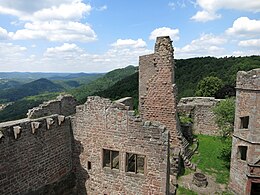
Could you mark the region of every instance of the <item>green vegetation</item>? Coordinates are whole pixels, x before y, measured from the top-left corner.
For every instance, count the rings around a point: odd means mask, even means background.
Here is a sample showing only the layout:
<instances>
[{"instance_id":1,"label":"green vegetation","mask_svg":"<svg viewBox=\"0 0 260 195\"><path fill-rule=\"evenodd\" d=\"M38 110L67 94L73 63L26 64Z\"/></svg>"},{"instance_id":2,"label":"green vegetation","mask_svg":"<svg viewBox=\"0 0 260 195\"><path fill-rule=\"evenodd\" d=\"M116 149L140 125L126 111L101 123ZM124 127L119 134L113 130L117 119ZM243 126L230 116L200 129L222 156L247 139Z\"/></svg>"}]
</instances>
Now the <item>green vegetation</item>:
<instances>
[{"instance_id":1,"label":"green vegetation","mask_svg":"<svg viewBox=\"0 0 260 195\"><path fill-rule=\"evenodd\" d=\"M37 106L37 101L29 102L30 100L24 97L37 95L48 92L63 92L65 91L75 96L79 103L80 104L84 103L89 95L97 95L109 98L113 100L128 96L134 97L134 106L137 110L138 100L138 78L137 67L131 66L126 67L126 68L114 70L104 75L102 74L93 74L79 73L75 74L63 73L0 73L0 77L3 78L0 83L0 103L14 102L13 107L7 106L8 111L0 111L0 120L15 119L23 117L29 107ZM190 96L194 96L196 87L199 81L206 77L210 77L211 76L220 78L223 82L225 86L220 90L218 97L234 96L235 94L234 90L236 74L240 69L246 71L260 67L260 56L252 56L250 57L239 57L219 58L210 57L196 58L181 60L175 60L175 71L176 83L178 87L178 98ZM31 81L37 78L47 78L50 80L42 79ZM20 82L10 82L10 80L18 81ZM7 113L7 115L3 114L3 112ZM13 117L10 117L11 112ZM31 82L25 84L24 82ZM15 116L17 112L17 118Z\"/></svg>"},{"instance_id":2,"label":"green vegetation","mask_svg":"<svg viewBox=\"0 0 260 195\"><path fill-rule=\"evenodd\" d=\"M230 136L233 131L234 126L235 112L235 99L233 98L229 98L224 100L223 100L217 104L213 111L216 117L216 122L222 133L222 136L225 138Z\"/></svg>"},{"instance_id":3,"label":"green vegetation","mask_svg":"<svg viewBox=\"0 0 260 195\"><path fill-rule=\"evenodd\" d=\"M223 81L217 77L211 76L207 77L206 77L199 81L198 85L197 86L195 94L196 96L209 97L214 97L217 91L221 89L223 86Z\"/></svg>"},{"instance_id":4,"label":"green vegetation","mask_svg":"<svg viewBox=\"0 0 260 195\"><path fill-rule=\"evenodd\" d=\"M101 91L105 90L114 85L114 84L128 76L132 75L133 74L137 71L137 67L131 66L127 66L129 67L114 70L106 74L102 77L95 80L86 85L84 85L70 91L68 92L71 93L77 99L80 104L84 103L86 101L87 97L100 91ZM121 87L123 85L122 83Z\"/></svg>"},{"instance_id":5,"label":"green vegetation","mask_svg":"<svg viewBox=\"0 0 260 195\"><path fill-rule=\"evenodd\" d=\"M135 73L119 81L112 86L108 88L105 90L94 93L93 95L95 95L111 99L112 100L116 100L125 97L132 97L134 102L134 109L137 109L138 107L138 76L139 76L138 72Z\"/></svg>"},{"instance_id":6,"label":"green vegetation","mask_svg":"<svg viewBox=\"0 0 260 195\"><path fill-rule=\"evenodd\" d=\"M177 189L177 193L175 194L180 195L196 195L198 194L193 191L185 188L181 186L180 185Z\"/></svg>"},{"instance_id":7,"label":"green vegetation","mask_svg":"<svg viewBox=\"0 0 260 195\"><path fill-rule=\"evenodd\" d=\"M28 83L24 84L15 88L3 90L0 91L0 99L10 102L16 101L28 96L38 95L39 94L49 92L58 92L63 90L64 89L60 86L46 79L39 79Z\"/></svg>"},{"instance_id":8,"label":"green vegetation","mask_svg":"<svg viewBox=\"0 0 260 195\"><path fill-rule=\"evenodd\" d=\"M208 57L195 58L187 59L182 59L176 60L175 67L176 65L175 71L176 83L178 87L178 92L179 92L178 96L179 98L183 97L187 97L194 96L197 84L201 80L206 77L212 76L220 78L224 83L224 85L230 85L235 86L236 75L238 71L245 70L243 71L248 71L255 68L260 68L260 56L251 56L249 57L226 57L222 58Z\"/></svg>"},{"instance_id":9,"label":"green vegetation","mask_svg":"<svg viewBox=\"0 0 260 195\"><path fill-rule=\"evenodd\" d=\"M216 122L222 133L222 144L221 153L218 157L223 160L225 164L225 165L228 169L230 166L231 150L232 144L232 140L231 136L234 128L235 110L235 99L233 98L228 98L224 100L223 100L217 104L213 111L216 116Z\"/></svg>"},{"instance_id":10,"label":"green vegetation","mask_svg":"<svg viewBox=\"0 0 260 195\"><path fill-rule=\"evenodd\" d=\"M43 94L35 96L29 96L20 100L17 101L7 106L4 110L0 111L0 122L3 122L11 120L15 120L23 118L25 118L27 113L28 109L30 109L37 106L45 101L52 99L56 99L54 98L60 94L58 93L46 93L44 94Z\"/></svg>"},{"instance_id":11,"label":"green vegetation","mask_svg":"<svg viewBox=\"0 0 260 195\"><path fill-rule=\"evenodd\" d=\"M193 119L185 115L179 115L179 119L181 124L189 124L193 123Z\"/></svg>"},{"instance_id":12,"label":"green vegetation","mask_svg":"<svg viewBox=\"0 0 260 195\"><path fill-rule=\"evenodd\" d=\"M194 155L192 159L193 163L197 164L198 168L204 172L208 174L212 175L216 178L216 182L221 183L227 183L229 178L229 170L227 166L226 167L226 162L221 158L218 157L221 156L223 143L222 141L222 137L220 136L216 136L198 135L199 145L198 151L199 153Z\"/></svg>"}]
</instances>

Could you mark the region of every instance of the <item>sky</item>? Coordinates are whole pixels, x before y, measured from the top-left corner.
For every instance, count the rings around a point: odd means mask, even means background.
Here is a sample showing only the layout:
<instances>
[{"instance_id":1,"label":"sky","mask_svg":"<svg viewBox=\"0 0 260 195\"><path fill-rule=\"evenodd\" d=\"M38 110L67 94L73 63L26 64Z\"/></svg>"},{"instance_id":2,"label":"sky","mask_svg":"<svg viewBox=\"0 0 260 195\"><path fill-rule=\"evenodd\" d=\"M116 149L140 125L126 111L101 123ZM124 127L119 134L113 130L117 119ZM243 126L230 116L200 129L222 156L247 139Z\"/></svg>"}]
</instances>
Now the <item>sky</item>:
<instances>
[{"instance_id":1,"label":"sky","mask_svg":"<svg viewBox=\"0 0 260 195\"><path fill-rule=\"evenodd\" d=\"M195 57L212 56L216 57L260 55L260 0L0 0L0 72L10 72L15 71L26 72L105 72L130 65L138 65L138 57L142 55L153 53L154 44L157 36L170 36L173 41L175 59L185 59Z\"/></svg>"}]
</instances>

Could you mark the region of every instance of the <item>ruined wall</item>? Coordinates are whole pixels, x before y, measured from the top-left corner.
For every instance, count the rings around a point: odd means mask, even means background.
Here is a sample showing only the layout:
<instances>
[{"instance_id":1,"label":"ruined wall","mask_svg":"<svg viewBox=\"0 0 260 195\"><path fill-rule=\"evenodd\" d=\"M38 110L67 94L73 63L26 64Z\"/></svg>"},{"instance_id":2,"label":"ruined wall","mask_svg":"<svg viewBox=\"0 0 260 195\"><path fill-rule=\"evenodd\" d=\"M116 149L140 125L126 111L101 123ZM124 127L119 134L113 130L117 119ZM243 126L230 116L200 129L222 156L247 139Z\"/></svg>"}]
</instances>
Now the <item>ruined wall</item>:
<instances>
[{"instance_id":1,"label":"ruined wall","mask_svg":"<svg viewBox=\"0 0 260 195\"><path fill-rule=\"evenodd\" d=\"M188 97L186 98L182 98L179 102L177 108L179 114L182 114L192 118L193 120L192 129L195 134L215 135L219 135L219 129L215 121L215 116L213 112L213 108L215 107L217 103L221 101L221 100L213 98L214 97Z\"/></svg>"},{"instance_id":2,"label":"ruined wall","mask_svg":"<svg viewBox=\"0 0 260 195\"><path fill-rule=\"evenodd\" d=\"M72 166L72 148L71 143L72 139L72 135L70 127L70 120L63 116L54 115L47 117L33 120L27 119L0 123L0 195L15 194L62 194L66 191L67 192L74 187L74 178L71 172Z\"/></svg>"},{"instance_id":3,"label":"ruined wall","mask_svg":"<svg viewBox=\"0 0 260 195\"><path fill-rule=\"evenodd\" d=\"M78 106L76 114L72 121L72 125L75 138L75 150L80 159L75 158L75 164L79 164L82 166L76 167L78 187L80 194L135 194L167 194L169 186L169 172L168 168L169 154L168 147L169 149L168 132L165 126L147 121L144 123L140 118L136 118L133 111L129 111L123 104L114 103L109 100L98 97L88 97L87 101L84 105ZM126 163L126 153L131 153L145 156L145 165L144 173L137 173L127 172ZM114 169L103 167L103 149L119 151L119 169Z\"/></svg>"},{"instance_id":4,"label":"ruined wall","mask_svg":"<svg viewBox=\"0 0 260 195\"><path fill-rule=\"evenodd\" d=\"M54 114L58 114L66 116L68 116L75 113L77 103L74 97L70 95L59 95L55 100L51 100L43 103L38 106L28 110L27 117L33 119L51 115Z\"/></svg>"},{"instance_id":5,"label":"ruined wall","mask_svg":"<svg viewBox=\"0 0 260 195\"><path fill-rule=\"evenodd\" d=\"M260 171L255 170L260 170L258 165L260 158L260 69L255 69L247 72L242 71L238 72L237 77L237 82L236 103L236 107L235 124L232 145L231 165L230 172L230 187L235 193L240 194L250 194L251 182L253 181L260 184ZM241 159L241 154L238 146L241 146L247 147L246 159ZM248 123L243 121L245 117L249 117Z\"/></svg>"},{"instance_id":6,"label":"ruined wall","mask_svg":"<svg viewBox=\"0 0 260 195\"><path fill-rule=\"evenodd\" d=\"M156 41L155 48L155 53L150 55L140 56L139 61L139 110L143 119L145 120L158 121L166 125L170 132L170 140L172 146L179 146L181 142L177 139L176 118L176 95L177 91L176 87L173 83L174 79L174 71L173 50L172 43L169 36L165 37L158 37Z\"/></svg>"}]
</instances>

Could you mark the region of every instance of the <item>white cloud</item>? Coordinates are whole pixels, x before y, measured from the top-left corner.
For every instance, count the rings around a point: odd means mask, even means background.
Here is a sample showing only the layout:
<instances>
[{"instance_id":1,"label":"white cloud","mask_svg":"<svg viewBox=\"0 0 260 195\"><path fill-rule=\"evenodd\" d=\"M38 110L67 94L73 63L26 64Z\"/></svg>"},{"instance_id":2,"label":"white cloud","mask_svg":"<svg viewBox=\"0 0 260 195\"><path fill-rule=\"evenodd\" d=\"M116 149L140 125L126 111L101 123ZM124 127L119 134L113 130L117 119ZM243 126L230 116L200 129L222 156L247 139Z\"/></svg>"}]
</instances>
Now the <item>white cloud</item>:
<instances>
[{"instance_id":1,"label":"white cloud","mask_svg":"<svg viewBox=\"0 0 260 195\"><path fill-rule=\"evenodd\" d=\"M249 56L256 55L260 55L259 50L247 50L249 49L246 50L242 51L244 50L239 50L233 51L231 55L229 56Z\"/></svg>"},{"instance_id":2,"label":"white cloud","mask_svg":"<svg viewBox=\"0 0 260 195\"><path fill-rule=\"evenodd\" d=\"M227 29L226 32L227 34L232 35L249 36L259 36L260 34L260 20L252 20L247 17L241 17L237 19L234 22L232 27Z\"/></svg>"},{"instance_id":3,"label":"white cloud","mask_svg":"<svg viewBox=\"0 0 260 195\"><path fill-rule=\"evenodd\" d=\"M87 42L96 40L97 37L95 33L88 24L83 24L78 22L68 21L70 22L62 21L47 21L41 22L43 21L36 21L38 22L27 23L24 25L24 29L19 30L12 34L12 38L15 40L26 39L46 39L52 41L76 41Z\"/></svg>"},{"instance_id":4,"label":"white cloud","mask_svg":"<svg viewBox=\"0 0 260 195\"><path fill-rule=\"evenodd\" d=\"M81 0L45 0L41 1L29 0L11 0L13 1L7 0L1 0L0 11L0 13L13 15L16 16L20 17L21 16L29 15L40 10L54 6L58 6L62 4L70 4L75 2L81 2Z\"/></svg>"},{"instance_id":5,"label":"white cloud","mask_svg":"<svg viewBox=\"0 0 260 195\"><path fill-rule=\"evenodd\" d=\"M202 34L200 37L200 38L194 40L189 44L181 48L178 48L178 47L175 49L177 58L188 58L192 57L209 56L220 56L224 54L225 49L222 47L221 46L225 44L227 41L225 38L211 34Z\"/></svg>"},{"instance_id":6,"label":"white cloud","mask_svg":"<svg viewBox=\"0 0 260 195\"><path fill-rule=\"evenodd\" d=\"M85 17L83 16L90 14L91 6L82 2L82 0L46 0L44 4L42 1L37 4L33 1L29 0L14 0L18 5L14 5L8 1L4 0L1 4L0 9L0 13L10 14L17 16L20 21L27 22L24 24L24 28L20 29L15 32L10 32L9 35L12 39L16 40L35 39L45 39L51 41L69 41L88 42L97 40L97 36L96 34L89 24L84 24L79 21ZM25 7L28 6L29 8Z\"/></svg>"},{"instance_id":7,"label":"white cloud","mask_svg":"<svg viewBox=\"0 0 260 195\"><path fill-rule=\"evenodd\" d=\"M85 4L80 2L73 2L70 4L62 4L57 7L55 6L50 7L52 8L46 8L33 13L33 19L36 20L78 20L82 18L83 18L84 14L89 14L91 10L91 6L89 4Z\"/></svg>"},{"instance_id":8,"label":"white cloud","mask_svg":"<svg viewBox=\"0 0 260 195\"><path fill-rule=\"evenodd\" d=\"M216 19L221 18L221 15L214 13L203 10L204 11L199 11L193 16L190 18L196 21L202 22L206 22L211 20L215 20Z\"/></svg>"},{"instance_id":9,"label":"white cloud","mask_svg":"<svg viewBox=\"0 0 260 195\"><path fill-rule=\"evenodd\" d=\"M43 59L40 60L40 63L49 66L49 69L61 70L66 71L74 72L78 71L97 72L102 72L112 70L116 68L124 67L131 64L138 65L138 59L140 55L144 55L153 52L145 47L139 47L137 42L141 43L143 41L137 40L128 40L118 39L122 41L117 40L115 43L111 44L111 48L105 52L101 54L90 54L85 50L79 47L75 44L66 43L60 46L49 48L45 51Z\"/></svg>"},{"instance_id":10,"label":"white cloud","mask_svg":"<svg viewBox=\"0 0 260 195\"><path fill-rule=\"evenodd\" d=\"M0 62L0 70L3 71L8 71L16 69L17 70L22 69L19 71L27 71L23 69L23 65L25 64L27 57L27 48L19 45L16 45L12 43L6 43L0 42L0 57L1 55ZM11 68L13 69L10 69Z\"/></svg>"},{"instance_id":11,"label":"white cloud","mask_svg":"<svg viewBox=\"0 0 260 195\"><path fill-rule=\"evenodd\" d=\"M150 40L154 40L157 38L155 37L162 36L170 36L173 42L174 41L178 41L179 39L179 29L172 29L168 27L160 27L162 28L158 28L152 31L149 37Z\"/></svg>"},{"instance_id":12,"label":"white cloud","mask_svg":"<svg viewBox=\"0 0 260 195\"><path fill-rule=\"evenodd\" d=\"M0 71L24 71L61 72L100 72L109 71L117 68L121 68L131 64L134 65L138 65L138 60L140 55L144 55L153 52L145 47L138 46L138 43L142 43L142 40L136 39L138 40L133 40L137 44L121 44L120 40L118 46L117 41L109 46L111 46L106 52L97 54L90 53L85 50L74 43L65 43L52 47L47 48L43 54L27 54L27 49L18 45L9 45L0 43L0 56L5 56L0 58Z\"/></svg>"},{"instance_id":13,"label":"white cloud","mask_svg":"<svg viewBox=\"0 0 260 195\"><path fill-rule=\"evenodd\" d=\"M111 44L114 47L127 47L138 48L142 48L146 47L146 42L141 39L134 40L132 39L118 39L116 42Z\"/></svg>"},{"instance_id":14,"label":"white cloud","mask_svg":"<svg viewBox=\"0 0 260 195\"><path fill-rule=\"evenodd\" d=\"M6 29L5 29L1 27L0 28L0 40L4 40L9 39L9 34Z\"/></svg>"},{"instance_id":15,"label":"white cloud","mask_svg":"<svg viewBox=\"0 0 260 195\"><path fill-rule=\"evenodd\" d=\"M260 49L260 39L252 39L248 40L244 40L239 42L238 45L244 47L259 47ZM260 55L260 50L259 53Z\"/></svg>"},{"instance_id":16,"label":"white cloud","mask_svg":"<svg viewBox=\"0 0 260 195\"><path fill-rule=\"evenodd\" d=\"M217 11L222 9L226 9L239 10L253 12L255 13L260 12L260 1L258 0L250 0L252 1L244 0L197 0L197 5L199 5L202 9L202 11L198 11L191 19L196 20L194 21L204 22L220 18L222 16L219 14L217 14Z\"/></svg>"},{"instance_id":17,"label":"white cloud","mask_svg":"<svg viewBox=\"0 0 260 195\"><path fill-rule=\"evenodd\" d=\"M68 53L69 52L82 52L83 50L79 48L76 44L65 43L61 46L54 47L48 48L47 49L45 55L53 55L60 54L62 52Z\"/></svg>"}]
</instances>

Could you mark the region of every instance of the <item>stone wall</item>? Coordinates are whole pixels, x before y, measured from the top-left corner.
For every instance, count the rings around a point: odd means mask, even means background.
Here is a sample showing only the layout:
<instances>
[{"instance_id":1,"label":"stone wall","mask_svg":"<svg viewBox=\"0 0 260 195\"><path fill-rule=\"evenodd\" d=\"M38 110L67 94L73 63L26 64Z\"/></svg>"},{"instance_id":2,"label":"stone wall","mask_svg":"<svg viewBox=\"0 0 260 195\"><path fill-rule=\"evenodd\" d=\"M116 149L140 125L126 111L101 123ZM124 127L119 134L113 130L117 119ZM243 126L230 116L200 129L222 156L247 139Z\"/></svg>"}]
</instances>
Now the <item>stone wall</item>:
<instances>
[{"instance_id":1,"label":"stone wall","mask_svg":"<svg viewBox=\"0 0 260 195\"><path fill-rule=\"evenodd\" d=\"M182 98L179 102L177 108L179 114L185 115L192 118L193 120L192 129L194 134L216 135L219 135L219 129L215 121L215 116L213 112L213 108L215 107L217 103L221 101L221 100L213 98L214 97L188 97L186 98Z\"/></svg>"},{"instance_id":2,"label":"stone wall","mask_svg":"<svg viewBox=\"0 0 260 195\"><path fill-rule=\"evenodd\" d=\"M55 100L51 100L39 105L39 106L32 109L28 110L27 116L32 119L41 117L48 116L54 114L58 114L66 116L68 116L75 113L77 103L74 97L70 95L59 95Z\"/></svg>"},{"instance_id":3,"label":"stone wall","mask_svg":"<svg viewBox=\"0 0 260 195\"><path fill-rule=\"evenodd\" d=\"M235 193L240 194L250 194L251 188L251 183L260 183L260 164L259 166L260 158L260 69L256 69L246 72L242 71L238 72L237 77L237 82L236 103L236 107L235 124L232 145L231 165L230 172L230 187ZM244 159L241 159L241 153L238 147L247 147L247 151L245 153ZM248 122L243 122L246 117L248 117Z\"/></svg>"},{"instance_id":4,"label":"stone wall","mask_svg":"<svg viewBox=\"0 0 260 195\"><path fill-rule=\"evenodd\" d=\"M139 61L139 110L143 119L153 121L159 121L167 126L170 132L170 141L172 146L180 146L180 142L177 138L176 109L176 97L177 91L176 87L173 82L174 80L174 63L172 41L171 43L170 37L158 37L156 41L154 54L140 56Z\"/></svg>"},{"instance_id":5,"label":"stone wall","mask_svg":"<svg viewBox=\"0 0 260 195\"><path fill-rule=\"evenodd\" d=\"M83 105L77 107L77 111L75 116L72 120L72 126L75 138L75 150L80 159L75 158L75 164L83 166L76 167L78 187L80 194L146 194L168 194L169 184L169 140L168 132L164 126L158 123L152 123L148 121L144 122L138 117L134 117L134 111L130 111L127 106L98 97L88 97L87 102ZM138 173L128 172L126 166L126 153L136 154L145 156L144 173ZM119 169L112 169L107 167L103 167L103 149L119 151Z\"/></svg>"},{"instance_id":6,"label":"stone wall","mask_svg":"<svg viewBox=\"0 0 260 195\"><path fill-rule=\"evenodd\" d=\"M73 182L74 182L72 170L72 133L70 127L70 119L63 116L54 115L33 120L29 119L24 119L10 122L0 123L0 195L15 194L62 194L66 191L67 192L73 188Z\"/></svg>"}]
</instances>

